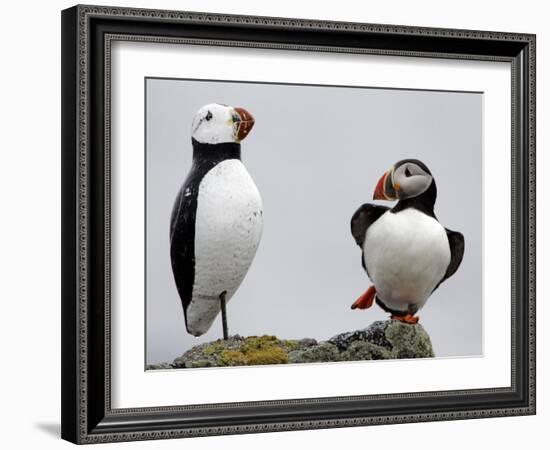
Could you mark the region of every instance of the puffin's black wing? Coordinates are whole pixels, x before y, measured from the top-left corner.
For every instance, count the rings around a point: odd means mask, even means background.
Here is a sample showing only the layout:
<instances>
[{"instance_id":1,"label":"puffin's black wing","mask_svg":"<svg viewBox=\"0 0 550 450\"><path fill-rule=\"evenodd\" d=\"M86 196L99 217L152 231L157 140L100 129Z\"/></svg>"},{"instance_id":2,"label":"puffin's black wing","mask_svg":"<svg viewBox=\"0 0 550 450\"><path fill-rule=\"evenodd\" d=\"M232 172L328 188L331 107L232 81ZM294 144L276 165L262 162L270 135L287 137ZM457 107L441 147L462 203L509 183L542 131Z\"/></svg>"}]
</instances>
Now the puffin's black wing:
<instances>
[{"instance_id":1,"label":"puffin's black wing","mask_svg":"<svg viewBox=\"0 0 550 450\"><path fill-rule=\"evenodd\" d=\"M364 204L353 214L351 221L351 232L358 246L362 248L364 242L367 229L373 223L389 209L388 207L371 204Z\"/></svg>"},{"instance_id":2,"label":"puffin's black wing","mask_svg":"<svg viewBox=\"0 0 550 450\"><path fill-rule=\"evenodd\" d=\"M450 247L451 257L450 262L447 268L445 275L434 289L434 291L438 288L441 283L452 276L458 269L462 261L464 253L465 245L464 237L462 233L450 230L445 228Z\"/></svg>"},{"instance_id":3,"label":"puffin's black wing","mask_svg":"<svg viewBox=\"0 0 550 450\"><path fill-rule=\"evenodd\" d=\"M178 292L181 300L187 325L186 310L192 299L195 274L195 231L197 204L200 184L203 178L220 161L212 158L194 158L192 167L175 200L170 219L170 254L173 273Z\"/></svg>"},{"instance_id":4,"label":"puffin's black wing","mask_svg":"<svg viewBox=\"0 0 550 450\"><path fill-rule=\"evenodd\" d=\"M197 205L198 189L201 177L197 180L195 175L192 171L190 175L181 188L175 200L171 215L170 226L170 253L172 269L175 282L178 292L182 302L183 309L185 314L188 306L191 301L195 275L195 251L194 247L195 237L195 226Z\"/></svg>"}]
</instances>

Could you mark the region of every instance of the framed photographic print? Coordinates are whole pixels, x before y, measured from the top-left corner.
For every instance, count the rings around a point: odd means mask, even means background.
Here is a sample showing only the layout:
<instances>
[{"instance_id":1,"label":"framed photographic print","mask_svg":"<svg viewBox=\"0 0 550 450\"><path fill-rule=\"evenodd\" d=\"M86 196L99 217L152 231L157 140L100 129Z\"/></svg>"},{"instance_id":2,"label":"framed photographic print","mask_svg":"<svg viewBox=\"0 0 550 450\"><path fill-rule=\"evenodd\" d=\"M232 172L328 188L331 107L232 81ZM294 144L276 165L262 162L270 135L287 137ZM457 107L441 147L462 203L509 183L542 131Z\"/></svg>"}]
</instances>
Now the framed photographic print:
<instances>
[{"instance_id":1,"label":"framed photographic print","mask_svg":"<svg viewBox=\"0 0 550 450\"><path fill-rule=\"evenodd\" d=\"M76 6L62 12L62 256L62 437L75 444L535 414L535 35L91 6Z\"/></svg>"}]
</instances>

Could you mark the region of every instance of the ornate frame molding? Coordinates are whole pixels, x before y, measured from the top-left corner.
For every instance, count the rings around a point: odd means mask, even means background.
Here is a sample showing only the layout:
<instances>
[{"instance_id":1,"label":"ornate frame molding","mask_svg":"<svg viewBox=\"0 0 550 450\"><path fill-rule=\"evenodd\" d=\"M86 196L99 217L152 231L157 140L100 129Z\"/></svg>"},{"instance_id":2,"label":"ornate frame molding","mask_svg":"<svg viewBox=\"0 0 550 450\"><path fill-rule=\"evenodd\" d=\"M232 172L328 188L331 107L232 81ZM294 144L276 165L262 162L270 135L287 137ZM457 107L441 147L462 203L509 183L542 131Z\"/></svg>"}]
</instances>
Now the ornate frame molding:
<instances>
[{"instance_id":1,"label":"ornate frame molding","mask_svg":"<svg viewBox=\"0 0 550 450\"><path fill-rule=\"evenodd\" d=\"M63 227L63 365L62 436L76 443L89 443L322 428L535 414L535 50L535 35L523 34L295 19L91 6L77 6L63 12ZM512 386L507 388L352 397L345 397L173 407L112 410L110 399L110 89L111 43L118 40L330 52L479 60L511 62L512 66L512 281ZM495 404L484 407L386 414L368 413L353 417L282 420L262 423L196 425L184 420L176 426L167 425L171 415L200 410L207 416L210 409L247 407L280 408L293 405L325 405L354 400L374 401L394 399L410 403L428 396L464 398L466 402L477 397L493 396ZM332 33L342 41L351 33L377 42L374 46L332 45L328 37L321 43L263 41L261 35L252 40L214 37L178 37L121 31L129 23L145 28L153 22L173 28L194 25L198 31L215 29L230 31L234 25L254 36L261 31L309 40L312 30ZM104 123L98 128L93 115L99 82L103 84L101 102ZM98 366L97 356L91 357L90 350L97 349L98 341L103 343L103 366L92 373L89 368ZM103 297L101 324L92 318L99 306L92 299ZM97 156L91 154L100 141L104 153L99 163L90 163ZM90 393L97 394L100 386L103 392L100 404L90 400ZM452 43L450 53L440 50L442 40ZM101 274L103 290L99 295L96 280ZM507 396L508 402L495 402L498 395ZM97 382L98 374L103 374L105 380ZM92 237L100 230L102 239ZM429 45L419 43L422 36ZM393 48L386 43L391 37Z\"/></svg>"}]
</instances>

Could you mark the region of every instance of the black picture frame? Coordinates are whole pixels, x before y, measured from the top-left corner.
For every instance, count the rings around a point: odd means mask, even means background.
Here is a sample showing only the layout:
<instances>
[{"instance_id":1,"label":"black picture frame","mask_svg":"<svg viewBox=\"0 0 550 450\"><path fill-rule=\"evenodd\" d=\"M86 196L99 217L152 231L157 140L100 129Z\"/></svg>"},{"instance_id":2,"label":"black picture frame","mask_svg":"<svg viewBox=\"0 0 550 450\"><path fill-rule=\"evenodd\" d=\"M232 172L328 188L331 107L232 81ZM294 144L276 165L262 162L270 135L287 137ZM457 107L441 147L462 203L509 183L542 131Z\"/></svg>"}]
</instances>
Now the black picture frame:
<instances>
[{"instance_id":1,"label":"black picture frame","mask_svg":"<svg viewBox=\"0 0 550 450\"><path fill-rule=\"evenodd\" d=\"M524 34L244 16L79 5L62 11L62 438L75 443L89 443L352 426L535 414L535 35ZM249 402L244 403L126 409L112 409L110 397L110 196L109 102L110 98L110 44L115 40L137 40L174 43L191 40L198 45L221 45L329 52L340 52L510 62L512 69L512 174L512 208L510 217L512 225L512 292L511 387L397 394Z\"/></svg>"}]
</instances>

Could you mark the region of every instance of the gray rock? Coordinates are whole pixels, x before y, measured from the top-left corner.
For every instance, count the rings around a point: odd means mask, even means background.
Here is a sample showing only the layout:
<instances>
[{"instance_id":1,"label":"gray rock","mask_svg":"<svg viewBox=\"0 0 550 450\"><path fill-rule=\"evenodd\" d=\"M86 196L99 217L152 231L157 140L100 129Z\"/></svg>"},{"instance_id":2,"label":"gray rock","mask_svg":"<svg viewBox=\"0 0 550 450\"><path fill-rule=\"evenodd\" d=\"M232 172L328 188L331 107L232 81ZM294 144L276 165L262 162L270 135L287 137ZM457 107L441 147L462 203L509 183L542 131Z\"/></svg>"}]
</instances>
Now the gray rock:
<instances>
[{"instance_id":1,"label":"gray rock","mask_svg":"<svg viewBox=\"0 0 550 450\"><path fill-rule=\"evenodd\" d=\"M213 367L222 365L220 360L222 355L222 352L226 350L234 350L239 348L244 340L245 339L238 335L234 335L229 337L226 341L221 340L200 344L191 348L182 355L174 360L172 364L175 368L190 368Z\"/></svg>"},{"instance_id":2,"label":"gray rock","mask_svg":"<svg viewBox=\"0 0 550 450\"><path fill-rule=\"evenodd\" d=\"M391 359L392 355L391 351L383 347L367 341L356 340L350 344L348 348L340 354L341 361L379 360L386 359Z\"/></svg>"},{"instance_id":3,"label":"gray rock","mask_svg":"<svg viewBox=\"0 0 550 450\"><path fill-rule=\"evenodd\" d=\"M429 335L420 324L411 325L396 321L390 321L391 323L385 328L385 335L392 348L392 358L400 359L407 358L423 358L435 356Z\"/></svg>"},{"instance_id":4,"label":"gray rock","mask_svg":"<svg viewBox=\"0 0 550 450\"><path fill-rule=\"evenodd\" d=\"M163 363L154 364L150 364L146 366L146 370L161 370L172 369L174 368L173 364L163 362Z\"/></svg>"},{"instance_id":5,"label":"gray rock","mask_svg":"<svg viewBox=\"0 0 550 450\"><path fill-rule=\"evenodd\" d=\"M367 341L379 346L387 348L391 348L391 345L386 338L385 331L387 327L392 321L375 321L368 327L366 329L349 332L345 332L332 337L328 342L330 342L337 346L341 351L345 351L350 345L352 343L356 341Z\"/></svg>"},{"instance_id":6,"label":"gray rock","mask_svg":"<svg viewBox=\"0 0 550 450\"><path fill-rule=\"evenodd\" d=\"M305 348L317 345L317 340L316 340L312 338L304 338L297 341L297 345L301 348Z\"/></svg>"},{"instance_id":7,"label":"gray rock","mask_svg":"<svg viewBox=\"0 0 550 450\"><path fill-rule=\"evenodd\" d=\"M213 358L211 359L199 359L193 360L183 361L183 366L181 367L188 368L194 368L213 367L217 365L217 361Z\"/></svg>"},{"instance_id":8,"label":"gray rock","mask_svg":"<svg viewBox=\"0 0 550 450\"><path fill-rule=\"evenodd\" d=\"M340 355L337 346L328 342L322 342L316 345L313 345L301 350L295 350L288 353L288 363L302 363L323 362L340 361Z\"/></svg>"},{"instance_id":9,"label":"gray rock","mask_svg":"<svg viewBox=\"0 0 550 450\"><path fill-rule=\"evenodd\" d=\"M327 362L414 358L435 357L429 335L420 324L409 325L395 320L375 321L366 329L341 333L325 341L318 342L314 339L306 338L299 340L281 340L274 336L256 336L242 337L238 335L231 336L227 341L219 340L195 346L170 363L148 365L147 369L192 368L273 364Z\"/></svg>"},{"instance_id":10,"label":"gray rock","mask_svg":"<svg viewBox=\"0 0 550 450\"><path fill-rule=\"evenodd\" d=\"M343 360L370 359L391 359L414 358L433 357L434 355L430 338L421 324L406 324L395 320L375 321L367 329L343 333L333 337L328 341L336 345L343 352L342 356ZM361 355L366 357L359 357Z\"/></svg>"}]
</instances>

